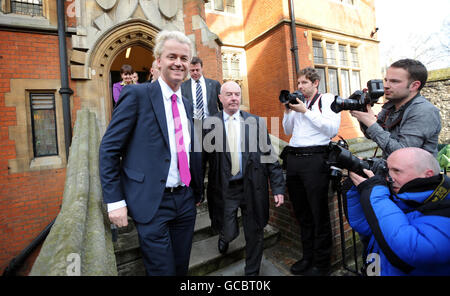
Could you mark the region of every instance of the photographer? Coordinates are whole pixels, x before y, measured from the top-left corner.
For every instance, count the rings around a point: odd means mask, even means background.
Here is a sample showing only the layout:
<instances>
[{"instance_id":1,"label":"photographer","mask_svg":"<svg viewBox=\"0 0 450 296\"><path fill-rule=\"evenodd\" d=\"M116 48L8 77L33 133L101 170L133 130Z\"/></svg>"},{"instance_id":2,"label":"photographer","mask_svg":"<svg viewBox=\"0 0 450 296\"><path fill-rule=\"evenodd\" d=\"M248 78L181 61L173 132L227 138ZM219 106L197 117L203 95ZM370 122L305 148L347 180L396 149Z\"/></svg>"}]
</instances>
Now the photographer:
<instances>
[{"instance_id":1,"label":"photographer","mask_svg":"<svg viewBox=\"0 0 450 296\"><path fill-rule=\"evenodd\" d=\"M340 123L340 115L331 111L330 106L334 98L333 94L319 94L318 89L320 77L314 68L305 68L300 72L298 80L298 88L305 98L305 103L297 97L294 105L291 100L285 104L287 108L283 120L283 127L286 135L292 135L289 144L282 153L283 162L287 163L287 185L290 199L292 203L296 217L300 224L303 250L303 259L292 265L291 270L292 274L312 275L328 275L330 270L330 258L332 242L332 236L328 205L329 169L327 162L328 152L327 148L331 138L337 134Z\"/></svg>"},{"instance_id":2,"label":"photographer","mask_svg":"<svg viewBox=\"0 0 450 296\"><path fill-rule=\"evenodd\" d=\"M360 121L361 128L367 137L375 141L383 151L383 157L385 158L395 150L406 147L417 147L422 148L436 156L437 154L438 137L441 129L441 124L439 110L424 97L420 95L420 91L426 83L427 77L427 71L424 65L419 61L408 59L402 59L392 64L387 70L384 82L385 98L389 101L383 105L382 111L375 117L370 105L367 105L367 112L357 111L354 110L349 113Z\"/></svg>"},{"instance_id":3,"label":"photographer","mask_svg":"<svg viewBox=\"0 0 450 296\"><path fill-rule=\"evenodd\" d=\"M397 150L387 158L387 165L391 181L387 182L385 176L375 175L369 170L363 169L369 179L351 172L350 177L355 185L347 193L347 201L348 219L351 226L359 233L371 239L367 247L366 270L367 275L450 275L450 198L448 194L450 190L450 177L439 174L440 168L435 158L428 152L419 148L411 147Z\"/></svg>"}]
</instances>

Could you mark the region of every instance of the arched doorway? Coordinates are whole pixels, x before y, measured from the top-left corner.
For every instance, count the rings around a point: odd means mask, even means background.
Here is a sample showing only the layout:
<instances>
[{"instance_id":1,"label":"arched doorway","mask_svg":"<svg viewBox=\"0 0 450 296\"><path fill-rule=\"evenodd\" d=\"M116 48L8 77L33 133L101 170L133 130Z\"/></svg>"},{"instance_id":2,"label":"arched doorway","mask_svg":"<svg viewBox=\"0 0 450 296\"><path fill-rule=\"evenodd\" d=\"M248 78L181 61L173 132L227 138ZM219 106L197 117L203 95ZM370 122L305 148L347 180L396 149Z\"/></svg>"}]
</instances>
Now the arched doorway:
<instances>
[{"instance_id":1,"label":"arched doorway","mask_svg":"<svg viewBox=\"0 0 450 296\"><path fill-rule=\"evenodd\" d=\"M152 52L155 45L154 40L159 30L146 21L142 20L131 20L123 24L112 29L100 37L89 56L89 63L92 76L85 90L91 90L88 96L91 96L93 92L98 97L94 98L97 107L100 126L103 132L111 118L111 114L113 107L112 92L111 86L113 82L113 75L114 71L120 71L121 64L125 58L121 56L126 52L127 48L131 48L132 53L134 49L134 54L129 55L136 58L132 65L136 70L144 72L143 67L150 68L154 58ZM143 60L148 58L148 61Z\"/></svg>"},{"instance_id":2,"label":"arched doorway","mask_svg":"<svg viewBox=\"0 0 450 296\"><path fill-rule=\"evenodd\" d=\"M117 82L121 81L120 68L121 70L122 65L127 64L132 66L134 71L138 73L138 83L142 83L146 82L149 78L150 69L153 62L154 58L153 54L150 48L144 46L139 44L130 46L118 53L111 64L110 73L110 89L112 89L112 85Z\"/></svg>"},{"instance_id":3,"label":"arched doorway","mask_svg":"<svg viewBox=\"0 0 450 296\"><path fill-rule=\"evenodd\" d=\"M154 59L152 51L148 48L138 45L136 46L131 46L119 53L114 60L111 66L110 72L112 77L113 83L120 80L120 69L123 64L128 64L132 66L135 71L139 74L139 78L138 82L142 83L148 80L149 72ZM127 57L127 52L130 54Z\"/></svg>"}]
</instances>

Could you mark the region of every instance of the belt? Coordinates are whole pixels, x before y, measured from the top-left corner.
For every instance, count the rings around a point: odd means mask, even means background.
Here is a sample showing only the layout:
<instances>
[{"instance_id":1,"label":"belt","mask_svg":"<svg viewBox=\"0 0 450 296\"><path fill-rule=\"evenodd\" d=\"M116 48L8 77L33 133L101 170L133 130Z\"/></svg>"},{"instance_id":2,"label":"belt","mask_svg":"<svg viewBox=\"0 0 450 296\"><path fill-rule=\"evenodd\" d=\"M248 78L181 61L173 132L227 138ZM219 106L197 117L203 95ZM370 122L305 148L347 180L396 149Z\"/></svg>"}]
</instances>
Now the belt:
<instances>
[{"instance_id":1,"label":"belt","mask_svg":"<svg viewBox=\"0 0 450 296\"><path fill-rule=\"evenodd\" d=\"M289 153L293 154L297 156L302 156L311 155L317 153L324 153L328 152L328 145L323 145L325 146L317 146L297 147L289 147Z\"/></svg>"},{"instance_id":2,"label":"belt","mask_svg":"<svg viewBox=\"0 0 450 296\"><path fill-rule=\"evenodd\" d=\"M180 186L182 185L175 187L166 187L164 191L166 193L171 193L179 191L183 189L184 188L186 187L184 186Z\"/></svg>"},{"instance_id":3,"label":"belt","mask_svg":"<svg viewBox=\"0 0 450 296\"><path fill-rule=\"evenodd\" d=\"M243 180L242 178L240 179L234 180L230 180L229 182L229 186L234 186L241 185L243 184Z\"/></svg>"}]
</instances>

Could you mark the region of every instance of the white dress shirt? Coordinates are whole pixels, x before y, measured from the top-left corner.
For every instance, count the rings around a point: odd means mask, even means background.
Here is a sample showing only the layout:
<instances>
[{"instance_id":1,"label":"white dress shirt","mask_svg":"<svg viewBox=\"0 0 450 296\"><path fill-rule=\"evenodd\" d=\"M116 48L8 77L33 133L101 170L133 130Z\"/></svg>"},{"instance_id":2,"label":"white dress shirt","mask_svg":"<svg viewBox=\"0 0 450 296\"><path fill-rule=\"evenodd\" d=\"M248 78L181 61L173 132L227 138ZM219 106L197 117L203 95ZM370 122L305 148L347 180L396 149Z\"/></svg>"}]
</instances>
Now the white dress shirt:
<instances>
[{"instance_id":1,"label":"white dress shirt","mask_svg":"<svg viewBox=\"0 0 450 296\"><path fill-rule=\"evenodd\" d=\"M159 77L158 81L161 87L163 99L168 132L170 150L171 158L168 176L167 177L166 187L175 187L182 185L178 168L178 160L176 148L175 131L172 109L171 95L175 93L177 96L177 104L180 115L182 125L183 139L187 155L188 165L189 163L189 156L191 137L190 139L189 125L181 94L181 87L175 92L167 85L161 77ZM117 202L107 204L108 212L127 206L125 200L122 200Z\"/></svg>"},{"instance_id":2,"label":"white dress shirt","mask_svg":"<svg viewBox=\"0 0 450 296\"><path fill-rule=\"evenodd\" d=\"M330 108L331 103L334 101L334 95L329 93L321 95L322 112L319 108L319 99L317 99L312 108L304 113L292 111L284 115L282 124L286 135L292 135L288 146L297 147L317 146L328 145L331 138L337 135L339 129L341 117L340 113L333 112ZM305 102L307 107L309 102Z\"/></svg>"},{"instance_id":3,"label":"white dress shirt","mask_svg":"<svg viewBox=\"0 0 450 296\"><path fill-rule=\"evenodd\" d=\"M202 90L203 102L203 107L205 118L209 116L209 114L207 102L207 97L206 82L203 76L203 74L199 79ZM195 80L191 78L191 84L193 103L194 111L194 115L197 114L197 102L196 91L197 83Z\"/></svg>"}]
</instances>

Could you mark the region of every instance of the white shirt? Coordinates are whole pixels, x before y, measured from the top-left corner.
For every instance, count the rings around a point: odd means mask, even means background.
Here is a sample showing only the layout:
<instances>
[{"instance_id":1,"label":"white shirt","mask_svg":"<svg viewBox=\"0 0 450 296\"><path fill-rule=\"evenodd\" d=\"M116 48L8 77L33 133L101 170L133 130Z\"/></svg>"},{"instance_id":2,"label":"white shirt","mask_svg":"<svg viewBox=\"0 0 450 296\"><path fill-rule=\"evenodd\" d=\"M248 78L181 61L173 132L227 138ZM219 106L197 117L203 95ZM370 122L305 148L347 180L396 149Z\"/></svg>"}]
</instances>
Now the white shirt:
<instances>
[{"instance_id":1,"label":"white shirt","mask_svg":"<svg viewBox=\"0 0 450 296\"><path fill-rule=\"evenodd\" d=\"M229 120L232 120L236 134L236 140L237 138L239 142L238 145L238 150L239 166L240 170L239 173L232 177L231 180L238 179L242 178L242 163L241 142L241 122L240 111L238 111L232 115L231 116L224 111L223 116L225 128L226 135L228 136L228 128Z\"/></svg>"},{"instance_id":2,"label":"white shirt","mask_svg":"<svg viewBox=\"0 0 450 296\"><path fill-rule=\"evenodd\" d=\"M282 123L284 131L286 135L292 135L288 146L297 147L304 147L311 146L328 145L330 139L337 135L339 129L341 117L339 113L333 112L330 108L331 103L334 101L334 95L329 93L321 95L322 109L322 113L319 109L319 99L317 99L311 109L306 111L304 114L299 112L291 111L287 114L285 112ZM307 106L311 102L306 102Z\"/></svg>"},{"instance_id":3,"label":"white shirt","mask_svg":"<svg viewBox=\"0 0 450 296\"><path fill-rule=\"evenodd\" d=\"M209 116L208 108L207 103L207 99L206 82L203 76L203 74L199 79L202 90L203 102L203 107L205 118ZM197 113L197 99L196 95L197 83L194 79L191 78L191 86L193 102L194 110L194 115L198 114Z\"/></svg>"},{"instance_id":4,"label":"white shirt","mask_svg":"<svg viewBox=\"0 0 450 296\"><path fill-rule=\"evenodd\" d=\"M167 85L161 77L158 80L161 87L163 99L168 132L170 150L171 158L168 176L167 177L166 187L175 187L182 185L178 168L178 160L176 148L174 121L173 118L171 97L174 92L177 96L177 104L182 124L183 140L185 146L185 150L187 154L188 165L189 163L189 159L190 143L191 141L187 116L181 95L181 87L175 92ZM108 212L127 206L125 200L122 200L117 202L107 204Z\"/></svg>"}]
</instances>

